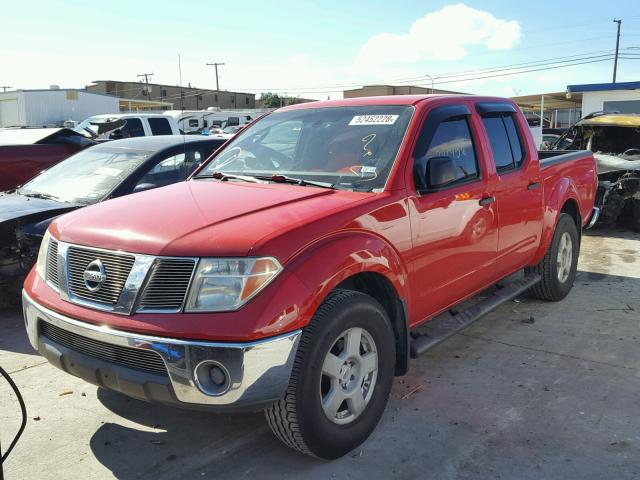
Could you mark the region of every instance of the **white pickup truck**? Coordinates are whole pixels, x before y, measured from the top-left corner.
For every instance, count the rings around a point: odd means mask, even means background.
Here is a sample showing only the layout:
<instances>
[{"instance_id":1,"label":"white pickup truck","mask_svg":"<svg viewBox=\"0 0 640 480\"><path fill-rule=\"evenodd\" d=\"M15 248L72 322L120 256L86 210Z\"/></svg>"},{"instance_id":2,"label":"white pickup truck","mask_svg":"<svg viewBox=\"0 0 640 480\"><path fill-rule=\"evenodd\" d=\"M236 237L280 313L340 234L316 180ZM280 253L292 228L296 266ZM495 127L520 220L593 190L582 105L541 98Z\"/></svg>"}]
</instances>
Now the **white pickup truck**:
<instances>
[{"instance_id":1,"label":"white pickup truck","mask_svg":"<svg viewBox=\"0 0 640 480\"><path fill-rule=\"evenodd\" d=\"M181 133L178 127L176 120L171 116L160 114L149 114L128 113L124 114L106 114L93 116L86 119L74 128L75 131L96 140L118 139L125 138L145 136L166 135L178 135Z\"/></svg>"}]
</instances>

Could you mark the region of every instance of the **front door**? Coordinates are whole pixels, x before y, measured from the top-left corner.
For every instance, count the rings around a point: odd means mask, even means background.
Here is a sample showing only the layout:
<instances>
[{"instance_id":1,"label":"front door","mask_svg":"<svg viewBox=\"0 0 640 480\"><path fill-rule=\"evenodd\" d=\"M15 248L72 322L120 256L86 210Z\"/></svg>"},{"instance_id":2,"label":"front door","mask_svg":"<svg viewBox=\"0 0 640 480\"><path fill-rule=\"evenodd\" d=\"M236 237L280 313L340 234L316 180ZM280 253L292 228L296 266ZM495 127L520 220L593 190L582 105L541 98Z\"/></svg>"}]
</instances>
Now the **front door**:
<instances>
[{"instance_id":1,"label":"front door","mask_svg":"<svg viewBox=\"0 0 640 480\"><path fill-rule=\"evenodd\" d=\"M425 122L414 153L414 176L417 194L409 197L409 204L413 243L412 256L410 260L412 280L412 294L416 311L410 312L417 321L430 317L459 300L478 291L494 279L498 232L497 215L492 182L486 170L481 150L474 145L479 125L473 123L470 112L465 105L448 105L431 110ZM429 161L441 161L444 156L454 161L455 178L441 186L430 185Z\"/></svg>"}]
</instances>

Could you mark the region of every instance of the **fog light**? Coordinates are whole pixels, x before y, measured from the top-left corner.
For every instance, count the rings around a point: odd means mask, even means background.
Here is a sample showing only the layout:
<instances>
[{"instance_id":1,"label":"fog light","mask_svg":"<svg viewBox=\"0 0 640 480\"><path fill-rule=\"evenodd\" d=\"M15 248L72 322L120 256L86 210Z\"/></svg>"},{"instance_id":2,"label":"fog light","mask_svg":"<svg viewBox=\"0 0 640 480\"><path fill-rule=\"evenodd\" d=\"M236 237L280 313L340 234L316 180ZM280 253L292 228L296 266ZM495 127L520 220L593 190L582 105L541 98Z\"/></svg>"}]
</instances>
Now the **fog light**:
<instances>
[{"instance_id":1,"label":"fog light","mask_svg":"<svg viewBox=\"0 0 640 480\"><path fill-rule=\"evenodd\" d=\"M230 383L229 374L224 366L217 362L208 360L200 363L195 369L194 375L197 386L201 391L207 395L214 396L218 396L223 394L228 390Z\"/></svg>"}]
</instances>

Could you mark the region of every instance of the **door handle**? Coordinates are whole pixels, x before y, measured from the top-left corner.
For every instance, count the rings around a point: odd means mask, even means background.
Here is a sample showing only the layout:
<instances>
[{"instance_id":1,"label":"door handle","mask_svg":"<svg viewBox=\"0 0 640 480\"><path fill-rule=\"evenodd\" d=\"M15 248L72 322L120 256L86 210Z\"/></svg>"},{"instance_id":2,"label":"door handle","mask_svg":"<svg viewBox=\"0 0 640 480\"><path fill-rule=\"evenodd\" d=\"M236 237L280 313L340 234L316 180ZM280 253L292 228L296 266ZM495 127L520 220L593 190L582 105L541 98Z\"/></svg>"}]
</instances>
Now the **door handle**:
<instances>
[{"instance_id":1,"label":"door handle","mask_svg":"<svg viewBox=\"0 0 640 480\"><path fill-rule=\"evenodd\" d=\"M481 206L486 206L490 205L495 202L495 197L491 196L489 197L485 197L478 201Z\"/></svg>"},{"instance_id":2,"label":"door handle","mask_svg":"<svg viewBox=\"0 0 640 480\"><path fill-rule=\"evenodd\" d=\"M540 187L540 183L538 182L532 182L527 186L528 190L532 190L536 189Z\"/></svg>"}]
</instances>

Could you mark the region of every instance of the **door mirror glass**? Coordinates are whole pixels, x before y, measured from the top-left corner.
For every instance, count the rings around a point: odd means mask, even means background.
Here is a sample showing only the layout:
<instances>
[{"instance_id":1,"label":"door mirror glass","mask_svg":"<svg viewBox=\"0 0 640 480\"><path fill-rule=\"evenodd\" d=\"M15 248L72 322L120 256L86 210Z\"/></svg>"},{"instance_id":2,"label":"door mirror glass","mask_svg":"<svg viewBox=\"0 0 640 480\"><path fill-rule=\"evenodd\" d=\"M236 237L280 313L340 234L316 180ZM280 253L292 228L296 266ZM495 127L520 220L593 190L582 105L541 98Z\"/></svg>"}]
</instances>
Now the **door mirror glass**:
<instances>
[{"instance_id":1,"label":"door mirror glass","mask_svg":"<svg viewBox=\"0 0 640 480\"><path fill-rule=\"evenodd\" d=\"M134 187L133 192L134 193L135 193L152 189L159 187L155 184L151 183L139 183Z\"/></svg>"},{"instance_id":2,"label":"door mirror glass","mask_svg":"<svg viewBox=\"0 0 640 480\"><path fill-rule=\"evenodd\" d=\"M456 180L456 170L454 162L450 157L442 156L430 158L427 163L426 166L425 178L427 179L428 187L429 189L439 188L448 184Z\"/></svg>"}]
</instances>

